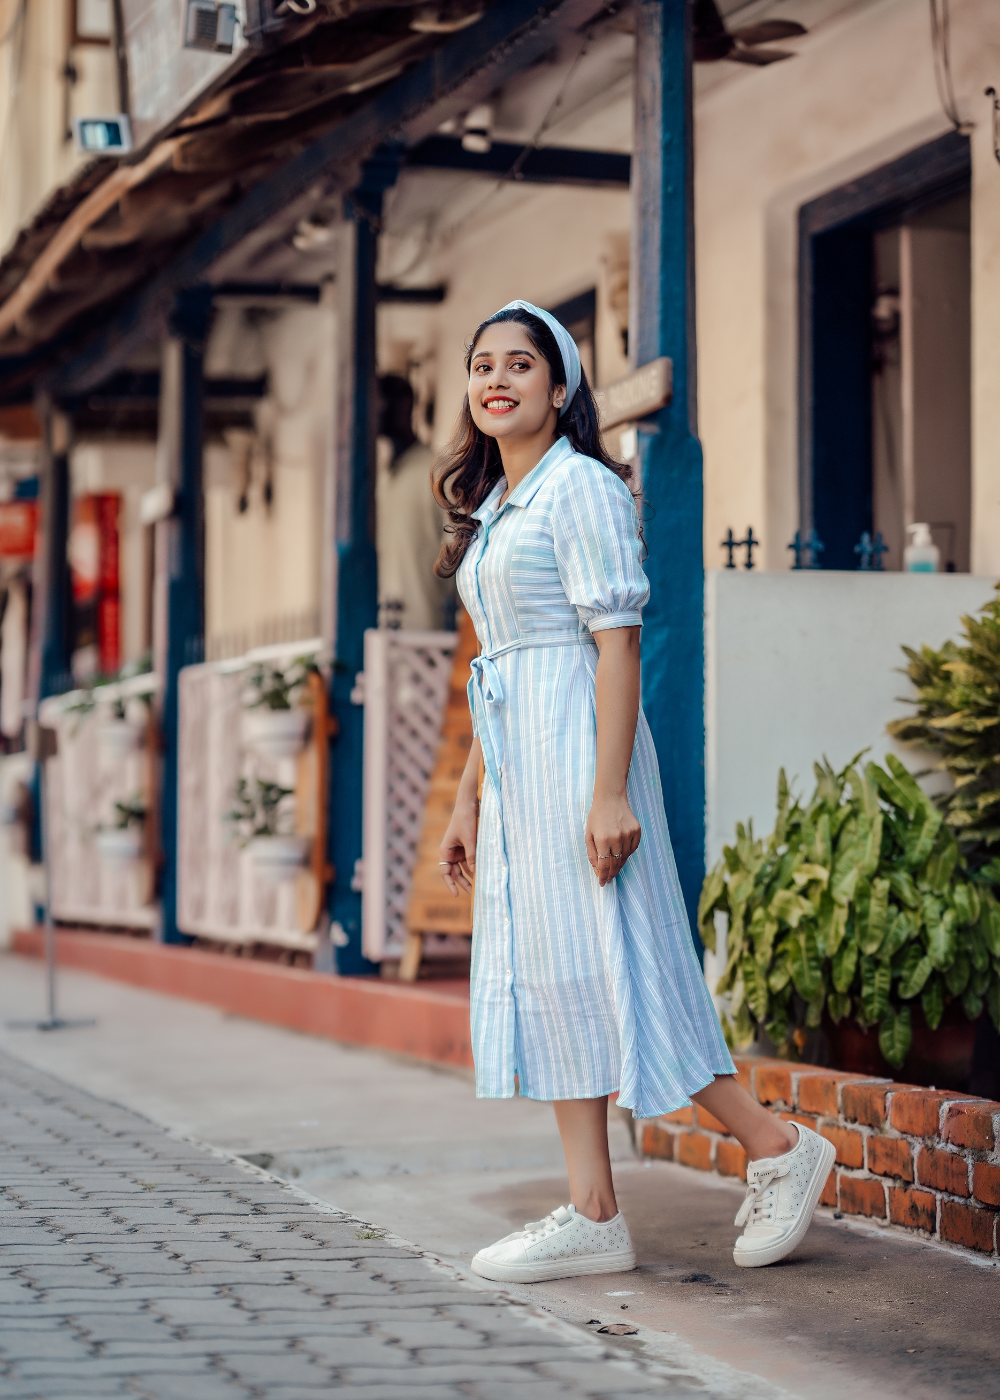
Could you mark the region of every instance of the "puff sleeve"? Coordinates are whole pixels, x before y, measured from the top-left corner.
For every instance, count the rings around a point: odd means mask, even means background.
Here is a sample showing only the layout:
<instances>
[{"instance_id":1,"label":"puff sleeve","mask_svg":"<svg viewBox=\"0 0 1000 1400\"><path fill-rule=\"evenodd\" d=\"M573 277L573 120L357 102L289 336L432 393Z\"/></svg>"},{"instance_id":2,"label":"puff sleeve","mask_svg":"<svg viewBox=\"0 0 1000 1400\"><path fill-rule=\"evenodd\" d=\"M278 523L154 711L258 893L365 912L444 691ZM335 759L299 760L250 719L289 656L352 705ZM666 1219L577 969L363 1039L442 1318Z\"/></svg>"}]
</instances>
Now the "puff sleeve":
<instances>
[{"instance_id":1,"label":"puff sleeve","mask_svg":"<svg viewBox=\"0 0 1000 1400\"><path fill-rule=\"evenodd\" d=\"M591 632L641 625L641 611L649 596L649 585L640 563L639 520L635 502L627 486L615 474L594 459L574 455L553 496L552 527L556 562L567 597Z\"/></svg>"}]
</instances>

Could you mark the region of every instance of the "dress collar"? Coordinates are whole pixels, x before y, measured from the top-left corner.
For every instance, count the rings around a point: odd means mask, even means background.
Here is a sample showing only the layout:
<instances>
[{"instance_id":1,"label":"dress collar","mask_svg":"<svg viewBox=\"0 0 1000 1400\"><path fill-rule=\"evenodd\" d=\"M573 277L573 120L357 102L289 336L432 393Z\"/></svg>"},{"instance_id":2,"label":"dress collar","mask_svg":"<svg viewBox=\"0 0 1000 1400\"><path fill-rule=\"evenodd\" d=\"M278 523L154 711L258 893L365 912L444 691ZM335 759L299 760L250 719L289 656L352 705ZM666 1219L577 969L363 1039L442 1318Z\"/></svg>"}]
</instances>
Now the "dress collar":
<instances>
[{"instance_id":1,"label":"dress collar","mask_svg":"<svg viewBox=\"0 0 1000 1400\"><path fill-rule=\"evenodd\" d=\"M501 507L496 505L506 488L506 479L501 477L480 507L473 514L472 518L480 521L496 514L510 506L524 508L528 506L551 470L574 450L565 436L561 436L536 465L521 481Z\"/></svg>"}]
</instances>

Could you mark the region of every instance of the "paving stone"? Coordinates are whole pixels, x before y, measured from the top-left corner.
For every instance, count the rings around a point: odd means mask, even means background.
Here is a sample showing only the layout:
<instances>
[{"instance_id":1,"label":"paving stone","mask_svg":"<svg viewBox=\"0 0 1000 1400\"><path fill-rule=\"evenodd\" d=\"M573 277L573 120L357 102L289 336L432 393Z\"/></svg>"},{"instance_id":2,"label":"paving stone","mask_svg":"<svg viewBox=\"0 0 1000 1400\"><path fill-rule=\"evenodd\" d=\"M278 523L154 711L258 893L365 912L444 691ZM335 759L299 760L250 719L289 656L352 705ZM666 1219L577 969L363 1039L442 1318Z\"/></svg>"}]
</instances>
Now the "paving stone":
<instances>
[{"instance_id":1,"label":"paving stone","mask_svg":"<svg viewBox=\"0 0 1000 1400\"><path fill-rule=\"evenodd\" d=\"M120 1395L147 1400L304 1400L336 1391L337 1400L494 1400L592 1400L664 1393L662 1382L638 1365L613 1362L588 1338L537 1327L532 1311L499 1294L465 1284L407 1247L365 1238L366 1224L302 1199L290 1187L176 1139L146 1120L0 1055L0 1133L5 1169L0 1195L0 1348L0 1395L5 1400L109 1400Z\"/></svg>"}]
</instances>

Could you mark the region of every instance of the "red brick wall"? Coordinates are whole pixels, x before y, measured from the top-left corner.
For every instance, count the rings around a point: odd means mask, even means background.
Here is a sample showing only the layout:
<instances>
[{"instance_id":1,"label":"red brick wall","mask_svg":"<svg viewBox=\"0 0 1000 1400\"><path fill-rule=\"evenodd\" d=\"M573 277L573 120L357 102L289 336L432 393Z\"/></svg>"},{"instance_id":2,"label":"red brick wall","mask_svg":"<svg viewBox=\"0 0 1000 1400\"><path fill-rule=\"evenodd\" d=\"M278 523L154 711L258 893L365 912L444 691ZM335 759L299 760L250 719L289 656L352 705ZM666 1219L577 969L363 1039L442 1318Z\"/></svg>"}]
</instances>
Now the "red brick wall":
<instances>
[{"instance_id":1,"label":"red brick wall","mask_svg":"<svg viewBox=\"0 0 1000 1400\"><path fill-rule=\"evenodd\" d=\"M996 1257L1000 1208L1000 1103L776 1060L737 1057L738 1079L758 1100L784 1119L804 1123L831 1141L836 1149L836 1159L820 1204ZM713 1116L696 1105L645 1123L641 1142L645 1154L733 1177L745 1177L746 1155Z\"/></svg>"}]
</instances>

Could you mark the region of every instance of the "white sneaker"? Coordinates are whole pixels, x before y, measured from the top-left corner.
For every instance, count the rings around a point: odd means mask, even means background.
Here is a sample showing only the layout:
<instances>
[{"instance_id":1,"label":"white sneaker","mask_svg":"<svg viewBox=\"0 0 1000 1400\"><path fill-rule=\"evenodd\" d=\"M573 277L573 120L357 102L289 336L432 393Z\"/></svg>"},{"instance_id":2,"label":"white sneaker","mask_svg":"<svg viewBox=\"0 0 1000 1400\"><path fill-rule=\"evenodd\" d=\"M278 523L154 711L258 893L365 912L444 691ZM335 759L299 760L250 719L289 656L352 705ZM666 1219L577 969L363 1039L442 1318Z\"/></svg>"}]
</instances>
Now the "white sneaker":
<instances>
[{"instance_id":1,"label":"white sneaker","mask_svg":"<svg viewBox=\"0 0 1000 1400\"><path fill-rule=\"evenodd\" d=\"M472 1261L472 1272L492 1281L529 1283L575 1276L630 1271L636 1267L636 1258L626 1223L620 1211L611 1221L596 1223L577 1213L573 1205L558 1208L543 1220L526 1224L524 1230L515 1232L477 1253Z\"/></svg>"},{"instance_id":2,"label":"white sneaker","mask_svg":"<svg viewBox=\"0 0 1000 1400\"><path fill-rule=\"evenodd\" d=\"M739 1266L756 1267L774 1263L789 1254L804 1237L835 1158L834 1145L806 1127L796 1124L799 1136L796 1146L780 1156L749 1162L747 1170L747 1196L733 1223L747 1227L734 1244L734 1261Z\"/></svg>"}]
</instances>

